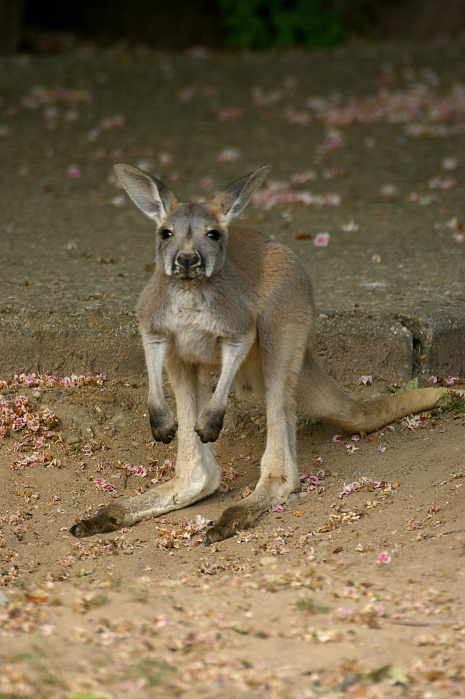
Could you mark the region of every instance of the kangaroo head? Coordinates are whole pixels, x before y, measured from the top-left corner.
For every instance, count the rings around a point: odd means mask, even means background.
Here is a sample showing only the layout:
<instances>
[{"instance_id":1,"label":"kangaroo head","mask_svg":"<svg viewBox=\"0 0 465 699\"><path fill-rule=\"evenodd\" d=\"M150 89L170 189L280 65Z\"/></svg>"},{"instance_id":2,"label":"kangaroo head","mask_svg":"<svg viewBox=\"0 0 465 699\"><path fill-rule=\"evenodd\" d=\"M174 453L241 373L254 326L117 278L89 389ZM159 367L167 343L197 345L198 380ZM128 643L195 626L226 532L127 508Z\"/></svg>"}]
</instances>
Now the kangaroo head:
<instances>
[{"instance_id":1,"label":"kangaroo head","mask_svg":"<svg viewBox=\"0 0 465 699\"><path fill-rule=\"evenodd\" d=\"M201 277L210 277L220 270L226 257L228 226L231 219L242 212L257 189L271 170L270 166L265 166L237 180L203 204L182 203L163 183L146 172L128 165L118 164L114 168L116 174L128 194L137 206L157 224L156 239L157 264L169 276L175 276L184 280L191 280Z\"/></svg>"}]
</instances>

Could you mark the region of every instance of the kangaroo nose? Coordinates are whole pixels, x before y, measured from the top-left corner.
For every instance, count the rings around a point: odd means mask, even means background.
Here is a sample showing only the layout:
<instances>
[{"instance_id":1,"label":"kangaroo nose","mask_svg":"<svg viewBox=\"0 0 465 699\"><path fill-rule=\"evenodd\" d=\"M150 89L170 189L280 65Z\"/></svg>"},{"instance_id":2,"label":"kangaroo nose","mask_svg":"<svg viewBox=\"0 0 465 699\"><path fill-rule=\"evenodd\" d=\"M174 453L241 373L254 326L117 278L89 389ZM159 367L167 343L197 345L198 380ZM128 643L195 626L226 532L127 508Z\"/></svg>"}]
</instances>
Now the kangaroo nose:
<instances>
[{"instance_id":1,"label":"kangaroo nose","mask_svg":"<svg viewBox=\"0 0 465 699\"><path fill-rule=\"evenodd\" d=\"M179 265L187 272L197 266L200 262L200 255L196 252L191 252L187 253L179 253L176 258L176 263Z\"/></svg>"}]
</instances>

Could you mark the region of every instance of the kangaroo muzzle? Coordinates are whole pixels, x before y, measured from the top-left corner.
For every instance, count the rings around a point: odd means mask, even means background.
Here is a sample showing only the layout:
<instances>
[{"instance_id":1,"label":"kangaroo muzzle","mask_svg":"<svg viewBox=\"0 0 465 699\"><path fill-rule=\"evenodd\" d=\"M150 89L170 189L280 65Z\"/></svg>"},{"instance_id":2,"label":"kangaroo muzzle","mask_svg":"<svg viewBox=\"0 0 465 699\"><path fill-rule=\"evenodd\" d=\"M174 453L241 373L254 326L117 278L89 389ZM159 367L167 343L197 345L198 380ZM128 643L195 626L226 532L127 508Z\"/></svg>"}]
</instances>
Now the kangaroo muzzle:
<instances>
[{"instance_id":1,"label":"kangaroo muzzle","mask_svg":"<svg viewBox=\"0 0 465 699\"><path fill-rule=\"evenodd\" d=\"M190 279L203 275L205 271L202 259L198 252L194 251L192 252L181 252L176 256L173 267L173 273L181 278Z\"/></svg>"}]
</instances>

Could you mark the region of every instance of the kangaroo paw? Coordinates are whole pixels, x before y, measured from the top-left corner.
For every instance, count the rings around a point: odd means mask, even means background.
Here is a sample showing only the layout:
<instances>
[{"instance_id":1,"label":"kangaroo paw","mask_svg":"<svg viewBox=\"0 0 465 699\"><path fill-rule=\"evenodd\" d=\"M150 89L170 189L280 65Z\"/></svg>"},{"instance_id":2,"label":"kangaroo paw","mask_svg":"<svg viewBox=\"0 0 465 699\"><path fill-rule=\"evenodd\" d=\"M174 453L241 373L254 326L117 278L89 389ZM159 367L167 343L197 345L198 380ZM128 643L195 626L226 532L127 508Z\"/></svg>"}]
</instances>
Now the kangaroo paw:
<instances>
[{"instance_id":1,"label":"kangaroo paw","mask_svg":"<svg viewBox=\"0 0 465 699\"><path fill-rule=\"evenodd\" d=\"M155 441L160 441L166 444L170 443L174 439L178 425L170 411L162 413L150 408L150 421L152 433Z\"/></svg>"},{"instance_id":2,"label":"kangaroo paw","mask_svg":"<svg viewBox=\"0 0 465 699\"><path fill-rule=\"evenodd\" d=\"M69 530L72 535L78 538L82 538L96 534L114 531L124 526L124 511L122 507L116 504L112 504L105 507L98 511L95 516L79 521L74 525Z\"/></svg>"},{"instance_id":3,"label":"kangaroo paw","mask_svg":"<svg viewBox=\"0 0 465 699\"><path fill-rule=\"evenodd\" d=\"M199 436L203 443L213 442L217 440L223 426L224 413L202 411L198 418L197 423L195 426L195 431Z\"/></svg>"}]
</instances>

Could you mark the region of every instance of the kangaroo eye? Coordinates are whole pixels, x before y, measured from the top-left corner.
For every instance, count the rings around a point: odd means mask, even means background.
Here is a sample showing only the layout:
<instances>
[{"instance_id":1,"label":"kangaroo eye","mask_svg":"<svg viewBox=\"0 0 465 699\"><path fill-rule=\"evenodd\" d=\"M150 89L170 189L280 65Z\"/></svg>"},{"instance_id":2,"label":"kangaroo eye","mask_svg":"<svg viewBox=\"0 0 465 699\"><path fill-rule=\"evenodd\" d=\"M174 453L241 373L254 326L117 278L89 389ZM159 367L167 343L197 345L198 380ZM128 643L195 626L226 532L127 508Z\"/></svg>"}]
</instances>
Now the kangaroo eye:
<instances>
[{"instance_id":1,"label":"kangaroo eye","mask_svg":"<svg viewBox=\"0 0 465 699\"><path fill-rule=\"evenodd\" d=\"M173 236L173 232L171 230L167 229L163 229L160 233L161 238L164 240L165 240Z\"/></svg>"},{"instance_id":2,"label":"kangaroo eye","mask_svg":"<svg viewBox=\"0 0 465 699\"><path fill-rule=\"evenodd\" d=\"M213 240L217 241L220 239L220 235L219 231L215 230L211 230L207 232L206 236L212 239Z\"/></svg>"}]
</instances>

